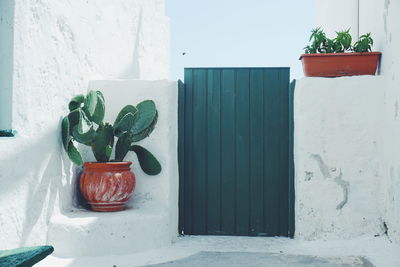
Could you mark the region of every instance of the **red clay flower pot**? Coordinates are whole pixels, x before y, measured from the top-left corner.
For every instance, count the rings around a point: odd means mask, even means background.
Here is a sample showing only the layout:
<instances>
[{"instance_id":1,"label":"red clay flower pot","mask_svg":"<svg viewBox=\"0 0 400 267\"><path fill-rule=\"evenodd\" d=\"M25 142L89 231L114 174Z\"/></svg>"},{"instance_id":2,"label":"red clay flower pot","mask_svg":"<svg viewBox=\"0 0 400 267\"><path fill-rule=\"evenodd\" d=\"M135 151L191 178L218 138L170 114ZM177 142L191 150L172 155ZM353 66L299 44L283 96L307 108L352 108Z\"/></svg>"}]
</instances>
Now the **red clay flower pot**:
<instances>
[{"instance_id":1,"label":"red clay flower pot","mask_svg":"<svg viewBox=\"0 0 400 267\"><path fill-rule=\"evenodd\" d=\"M119 211L125 209L125 205L131 196L135 187L135 176L130 168L131 162L108 162L104 163L90 162L85 162L83 171L80 178L80 189L82 194L91 206L92 210L105 212L112 211Z\"/></svg>"},{"instance_id":2,"label":"red clay flower pot","mask_svg":"<svg viewBox=\"0 0 400 267\"><path fill-rule=\"evenodd\" d=\"M342 76L365 75L375 75L381 53L379 52L365 52L361 53L332 53L310 54L302 54L299 59L302 61L303 67L304 75L308 77L338 77Z\"/></svg>"}]
</instances>

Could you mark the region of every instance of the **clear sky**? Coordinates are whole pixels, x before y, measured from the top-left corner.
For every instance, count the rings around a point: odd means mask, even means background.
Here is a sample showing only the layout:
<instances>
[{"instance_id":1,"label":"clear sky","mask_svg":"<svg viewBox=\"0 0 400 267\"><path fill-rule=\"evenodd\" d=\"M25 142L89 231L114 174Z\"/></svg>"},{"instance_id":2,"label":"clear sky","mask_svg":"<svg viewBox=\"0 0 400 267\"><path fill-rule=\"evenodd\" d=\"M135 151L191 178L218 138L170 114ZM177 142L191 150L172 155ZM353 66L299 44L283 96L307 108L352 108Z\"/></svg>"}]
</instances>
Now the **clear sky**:
<instances>
[{"instance_id":1,"label":"clear sky","mask_svg":"<svg viewBox=\"0 0 400 267\"><path fill-rule=\"evenodd\" d=\"M301 63L298 59L308 41L310 31L314 26L314 0L166 0L167 15L171 18L171 71L170 78L175 80L183 77L183 67L254 67L287 66L291 67L291 78L299 78L303 76Z\"/></svg>"}]
</instances>

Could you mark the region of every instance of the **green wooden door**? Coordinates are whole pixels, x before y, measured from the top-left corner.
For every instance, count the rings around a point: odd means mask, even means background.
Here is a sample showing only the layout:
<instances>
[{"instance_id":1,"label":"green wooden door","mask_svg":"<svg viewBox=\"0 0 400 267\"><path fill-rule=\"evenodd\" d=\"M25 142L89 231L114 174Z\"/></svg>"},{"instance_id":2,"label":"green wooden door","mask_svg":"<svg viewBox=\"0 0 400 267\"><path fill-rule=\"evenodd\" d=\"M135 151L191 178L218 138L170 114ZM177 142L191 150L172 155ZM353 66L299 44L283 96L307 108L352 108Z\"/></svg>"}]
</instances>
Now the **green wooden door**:
<instances>
[{"instance_id":1,"label":"green wooden door","mask_svg":"<svg viewBox=\"0 0 400 267\"><path fill-rule=\"evenodd\" d=\"M294 230L292 164L291 154L290 111L289 68L185 68L184 83L179 83L179 164L180 170L179 229L182 234L206 235L292 236Z\"/></svg>"}]
</instances>

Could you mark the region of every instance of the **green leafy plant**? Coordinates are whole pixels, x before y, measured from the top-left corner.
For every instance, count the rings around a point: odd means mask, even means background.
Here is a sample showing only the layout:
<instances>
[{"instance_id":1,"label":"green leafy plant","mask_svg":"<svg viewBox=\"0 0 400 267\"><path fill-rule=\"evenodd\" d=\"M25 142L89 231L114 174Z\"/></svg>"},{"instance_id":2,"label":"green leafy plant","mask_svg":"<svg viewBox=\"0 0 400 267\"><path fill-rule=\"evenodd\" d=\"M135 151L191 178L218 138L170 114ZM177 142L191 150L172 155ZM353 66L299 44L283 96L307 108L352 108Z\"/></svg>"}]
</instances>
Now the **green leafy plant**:
<instances>
[{"instance_id":1,"label":"green leafy plant","mask_svg":"<svg viewBox=\"0 0 400 267\"><path fill-rule=\"evenodd\" d=\"M324 53L334 53L335 51L335 44L334 40L332 40L328 38L326 38L323 43L321 48L321 52Z\"/></svg>"},{"instance_id":2,"label":"green leafy plant","mask_svg":"<svg viewBox=\"0 0 400 267\"><path fill-rule=\"evenodd\" d=\"M141 168L146 174L155 175L161 172L161 166L157 159L146 149L141 146L133 144L149 136L154 129L158 118L158 113L155 103L151 100L146 100L140 103L136 106L128 105L122 108L113 124L104 121L105 109L105 102L104 97L100 91L90 91L86 96L82 95L75 96L69 103L69 114L63 118L61 125L63 146L71 161L78 165L82 165L83 161L82 157L76 146L76 142L90 147L95 157L98 162L109 162L113 150L115 138L118 138L115 147L115 159L111 161L123 161L126 155L130 151L134 151L137 155Z\"/></svg>"},{"instance_id":3,"label":"green leafy plant","mask_svg":"<svg viewBox=\"0 0 400 267\"><path fill-rule=\"evenodd\" d=\"M352 49L355 52L370 52L372 48L373 43L373 39L371 37L371 33L366 33L368 34L361 35L359 39L354 45Z\"/></svg>"},{"instance_id":4,"label":"green leafy plant","mask_svg":"<svg viewBox=\"0 0 400 267\"><path fill-rule=\"evenodd\" d=\"M304 48L306 53L333 53L337 50L338 45L335 41L326 37L326 35L321 28L316 28L311 31L312 33L309 39L311 43L310 45Z\"/></svg>"},{"instance_id":5,"label":"green leafy plant","mask_svg":"<svg viewBox=\"0 0 400 267\"><path fill-rule=\"evenodd\" d=\"M351 30L349 29L345 31L336 32L337 35L335 39L334 40L334 51L338 53L342 53L351 49L352 39L352 38L349 32Z\"/></svg>"},{"instance_id":6,"label":"green leafy plant","mask_svg":"<svg viewBox=\"0 0 400 267\"><path fill-rule=\"evenodd\" d=\"M304 48L306 54L317 53L341 53L349 51L360 52L366 52L370 51L373 44L373 41L369 33L362 35L358 41L352 46L352 38L350 34L350 29L343 31L336 32L336 38L332 39L326 37L326 35L323 30L319 27L311 31L311 35L309 41L312 43Z\"/></svg>"},{"instance_id":7,"label":"green leafy plant","mask_svg":"<svg viewBox=\"0 0 400 267\"><path fill-rule=\"evenodd\" d=\"M305 47L305 53L315 53L322 52L322 47L324 43L325 41L326 43L326 36L322 29L320 27L315 29L314 29L310 32L312 33L309 39L309 40L311 43L311 44Z\"/></svg>"}]
</instances>

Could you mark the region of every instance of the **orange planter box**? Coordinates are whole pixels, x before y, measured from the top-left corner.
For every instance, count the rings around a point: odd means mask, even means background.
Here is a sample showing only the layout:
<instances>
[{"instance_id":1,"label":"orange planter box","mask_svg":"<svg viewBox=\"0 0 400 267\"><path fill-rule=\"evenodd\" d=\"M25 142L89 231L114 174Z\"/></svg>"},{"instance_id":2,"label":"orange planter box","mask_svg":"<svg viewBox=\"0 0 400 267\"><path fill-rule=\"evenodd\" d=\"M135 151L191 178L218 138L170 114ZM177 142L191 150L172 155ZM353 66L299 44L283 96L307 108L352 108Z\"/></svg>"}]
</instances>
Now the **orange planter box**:
<instances>
[{"instance_id":1,"label":"orange planter box","mask_svg":"<svg viewBox=\"0 0 400 267\"><path fill-rule=\"evenodd\" d=\"M299 59L302 61L303 67L304 75L308 77L338 77L343 76L366 75L375 75L381 54L380 52L365 52L361 53L334 53L302 54Z\"/></svg>"}]
</instances>

